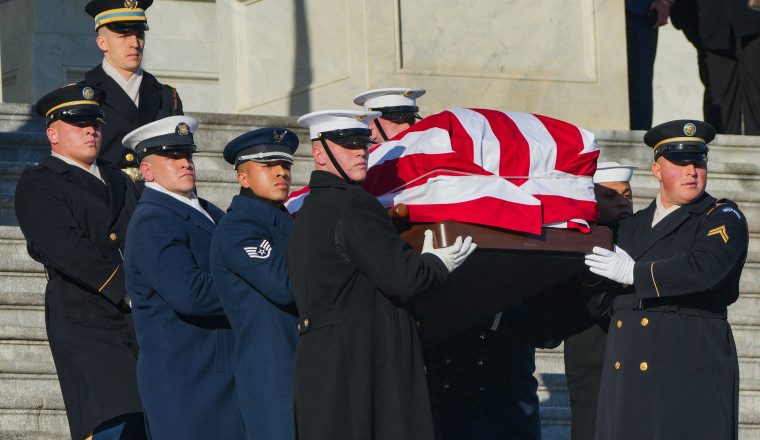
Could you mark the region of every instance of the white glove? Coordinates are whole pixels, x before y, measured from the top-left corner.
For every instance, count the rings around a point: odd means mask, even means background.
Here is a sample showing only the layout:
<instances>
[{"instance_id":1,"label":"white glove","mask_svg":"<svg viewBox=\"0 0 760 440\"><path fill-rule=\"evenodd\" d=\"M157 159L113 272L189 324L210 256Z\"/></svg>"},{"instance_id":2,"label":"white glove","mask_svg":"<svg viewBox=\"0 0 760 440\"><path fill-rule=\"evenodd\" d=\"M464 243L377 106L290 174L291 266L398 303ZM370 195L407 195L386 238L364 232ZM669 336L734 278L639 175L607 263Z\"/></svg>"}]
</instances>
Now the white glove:
<instances>
[{"instance_id":1,"label":"white glove","mask_svg":"<svg viewBox=\"0 0 760 440\"><path fill-rule=\"evenodd\" d=\"M614 252L600 247L594 247L591 253L585 255L585 264L589 267L591 272L623 284L632 285L634 281L634 267L635 261L629 256L625 250L615 245Z\"/></svg>"},{"instance_id":2,"label":"white glove","mask_svg":"<svg viewBox=\"0 0 760 440\"><path fill-rule=\"evenodd\" d=\"M431 230L425 230L422 253L430 253L439 258L447 268L450 273L460 266L478 246L472 242L472 238L469 236L463 240L460 235L451 246L440 248L433 248L433 234Z\"/></svg>"}]
</instances>

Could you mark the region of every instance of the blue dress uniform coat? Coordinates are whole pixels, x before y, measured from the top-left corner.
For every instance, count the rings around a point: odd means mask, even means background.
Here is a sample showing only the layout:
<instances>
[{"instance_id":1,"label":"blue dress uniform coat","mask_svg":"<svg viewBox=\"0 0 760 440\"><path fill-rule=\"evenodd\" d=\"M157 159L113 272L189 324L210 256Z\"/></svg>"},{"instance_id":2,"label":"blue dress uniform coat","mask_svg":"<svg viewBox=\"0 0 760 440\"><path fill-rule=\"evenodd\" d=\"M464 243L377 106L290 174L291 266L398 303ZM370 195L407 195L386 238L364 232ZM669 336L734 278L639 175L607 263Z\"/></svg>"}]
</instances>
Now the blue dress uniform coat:
<instances>
[{"instance_id":1,"label":"blue dress uniform coat","mask_svg":"<svg viewBox=\"0 0 760 440\"><path fill-rule=\"evenodd\" d=\"M225 317L210 274L209 251L215 224L202 213L191 206L153 189L146 187L130 222L125 257L127 288L132 304L141 352L138 362L138 381L150 436L155 440L222 439L244 439L235 393L232 364L233 334ZM223 217L223 212L213 205L201 200L201 204L216 222Z\"/></svg>"},{"instance_id":2,"label":"blue dress uniform coat","mask_svg":"<svg viewBox=\"0 0 760 440\"><path fill-rule=\"evenodd\" d=\"M651 227L656 202L620 224L618 245L634 259L634 285L615 298L608 337L597 418L597 439L736 439L738 423L738 393L739 375L737 355L731 329L726 319L726 307L738 299L740 278L748 247L748 235L746 219L733 202L725 200L718 202L706 193L699 200L679 208Z\"/></svg>"},{"instance_id":3,"label":"blue dress uniform coat","mask_svg":"<svg viewBox=\"0 0 760 440\"><path fill-rule=\"evenodd\" d=\"M417 255L398 235L386 212L374 196L334 175L323 171L314 171L309 182L310 192L297 216L288 248L287 265L300 317L301 337L297 346L294 379L295 411L297 438L302 440L325 439L425 440L433 438L433 425L420 345L415 321L411 313L413 297L428 289L437 287L447 279L448 271L438 258L430 254Z\"/></svg>"},{"instance_id":4,"label":"blue dress uniform coat","mask_svg":"<svg viewBox=\"0 0 760 440\"><path fill-rule=\"evenodd\" d=\"M100 64L85 74L85 82L106 92L106 98L100 109L104 112L106 124L102 126L102 146L98 157L115 167L120 168L136 164L136 159L133 151L122 146L122 138L128 133L145 124L170 116L183 114L182 103L176 90L168 85L162 84L150 73L143 71L143 77L139 91L139 106L136 106L119 84L106 74Z\"/></svg>"},{"instance_id":5,"label":"blue dress uniform coat","mask_svg":"<svg viewBox=\"0 0 760 440\"><path fill-rule=\"evenodd\" d=\"M211 246L211 269L218 295L235 334L235 367L236 389L247 438L265 440L292 440L294 436L294 424L292 406L292 379L295 348L298 340L295 305L285 266L285 256L292 225L290 214L255 196L248 192L234 197L227 213L216 228Z\"/></svg>"},{"instance_id":6,"label":"blue dress uniform coat","mask_svg":"<svg viewBox=\"0 0 760 440\"><path fill-rule=\"evenodd\" d=\"M120 415L142 411L136 380L137 349L130 310L123 302L126 291L121 255L129 219L137 203L134 187L121 172L102 166L100 172L105 184L86 171L49 156L39 164L24 171L16 187L15 210L19 225L26 239L30 256L45 266L48 278L45 296L45 318L48 337L65 404L72 438L82 439L98 425Z\"/></svg>"}]
</instances>

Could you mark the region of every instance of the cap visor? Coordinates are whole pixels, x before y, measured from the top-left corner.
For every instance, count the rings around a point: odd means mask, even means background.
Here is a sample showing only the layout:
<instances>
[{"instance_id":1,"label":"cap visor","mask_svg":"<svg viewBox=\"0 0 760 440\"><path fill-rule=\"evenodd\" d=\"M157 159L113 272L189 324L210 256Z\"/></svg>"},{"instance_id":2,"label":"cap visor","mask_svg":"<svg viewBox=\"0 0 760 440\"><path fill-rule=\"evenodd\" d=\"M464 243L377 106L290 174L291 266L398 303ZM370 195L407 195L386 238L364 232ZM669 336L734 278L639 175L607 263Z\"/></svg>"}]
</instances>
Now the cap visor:
<instances>
[{"instance_id":1,"label":"cap visor","mask_svg":"<svg viewBox=\"0 0 760 440\"><path fill-rule=\"evenodd\" d=\"M137 31L148 31L149 27L146 22L117 22L113 23L109 23L104 25L110 30L117 33L125 33Z\"/></svg>"},{"instance_id":2,"label":"cap visor","mask_svg":"<svg viewBox=\"0 0 760 440\"><path fill-rule=\"evenodd\" d=\"M675 164L704 163L708 162L707 161L707 154L702 152L669 152L662 155L669 161Z\"/></svg>"},{"instance_id":3,"label":"cap visor","mask_svg":"<svg viewBox=\"0 0 760 440\"><path fill-rule=\"evenodd\" d=\"M335 138L330 140L342 146L353 148L361 148L365 147L369 144L373 144L375 142L368 136L345 136L343 137Z\"/></svg>"}]
</instances>

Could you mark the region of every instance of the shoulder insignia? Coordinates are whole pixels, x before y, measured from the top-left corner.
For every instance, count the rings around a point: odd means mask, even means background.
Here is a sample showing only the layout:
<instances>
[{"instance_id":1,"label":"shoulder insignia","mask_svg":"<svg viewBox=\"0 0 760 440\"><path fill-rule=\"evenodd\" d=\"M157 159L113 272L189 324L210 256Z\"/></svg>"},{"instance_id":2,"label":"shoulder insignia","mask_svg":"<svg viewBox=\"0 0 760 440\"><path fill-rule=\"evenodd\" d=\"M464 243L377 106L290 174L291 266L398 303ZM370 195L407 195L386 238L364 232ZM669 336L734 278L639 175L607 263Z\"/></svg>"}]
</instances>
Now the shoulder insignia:
<instances>
[{"instance_id":1,"label":"shoulder insignia","mask_svg":"<svg viewBox=\"0 0 760 440\"><path fill-rule=\"evenodd\" d=\"M259 246L244 247L243 249L251 259L265 259L269 257L271 253L272 248L270 243L265 238Z\"/></svg>"},{"instance_id":2,"label":"shoulder insignia","mask_svg":"<svg viewBox=\"0 0 760 440\"><path fill-rule=\"evenodd\" d=\"M734 208L730 206L726 206L720 209L721 214L722 213L733 213L737 218L737 219L741 220L741 216L739 212Z\"/></svg>"},{"instance_id":3,"label":"shoulder insignia","mask_svg":"<svg viewBox=\"0 0 760 440\"><path fill-rule=\"evenodd\" d=\"M714 235L719 235L723 240L726 244L729 240L729 238L725 225L721 225L721 226L711 229L707 234L708 237Z\"/></svg>"}]
</instances>

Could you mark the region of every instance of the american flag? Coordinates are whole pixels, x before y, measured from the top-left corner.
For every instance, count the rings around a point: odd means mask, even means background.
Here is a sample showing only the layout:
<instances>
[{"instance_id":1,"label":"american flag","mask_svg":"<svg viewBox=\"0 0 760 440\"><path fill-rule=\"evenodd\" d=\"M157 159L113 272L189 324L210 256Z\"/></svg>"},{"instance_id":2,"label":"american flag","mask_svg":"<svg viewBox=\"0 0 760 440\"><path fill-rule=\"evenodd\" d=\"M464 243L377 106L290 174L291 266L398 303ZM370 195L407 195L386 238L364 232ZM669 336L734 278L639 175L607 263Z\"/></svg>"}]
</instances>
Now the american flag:
<instances>
[{"instance_id":1,"label":"american flag","mask_svg":"<svg viewBox=\"0 0 760 440\"><path fill-rule=\"evenodd\" d=\"M425 118L387 142L375 146L370 150L367 179L363 187L388 208L403 202L408 207L410 222L430 222L449 220L479 224L536 234L540 233L542 226L575 228L587 231L588 222L597 218L592 178L599 153L594 136L591 132L559 120L540 115L485 109L452 108ZM285 205L292 214L299 209L308 193L307 187L291 194Z\"/></svg>"}]
</instances>

